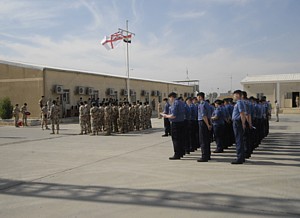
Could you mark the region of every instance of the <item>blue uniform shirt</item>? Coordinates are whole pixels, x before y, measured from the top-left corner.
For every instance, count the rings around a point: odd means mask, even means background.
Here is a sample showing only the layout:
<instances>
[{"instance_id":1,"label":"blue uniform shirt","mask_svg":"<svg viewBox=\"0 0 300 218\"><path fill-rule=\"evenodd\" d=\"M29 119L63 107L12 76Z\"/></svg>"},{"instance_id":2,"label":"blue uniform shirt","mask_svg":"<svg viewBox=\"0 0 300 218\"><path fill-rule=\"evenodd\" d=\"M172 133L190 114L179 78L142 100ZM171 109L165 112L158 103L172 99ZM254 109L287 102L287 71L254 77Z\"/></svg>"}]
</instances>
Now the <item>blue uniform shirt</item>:
<instances>
[{"instance_id":1,"label":"blue uniform shirt","mask_svg":"<svg viewBox=\"0 0 300 218\"><path fill-rule=\"evenodd\" d=\"M187 120L191 120L191 109L189 105L185 104L184 106L185 108L185 112L184 119Z\"/></svg>"},{"instance_id":2,"label":"blue uniform shirt","mask_svg":"<svg viewBox=\"0 0 300 218\"><path fill-rule=\"evenodd\" d=\"M211 117L215 109L215 107L213 105L209 104L210 108L210 112L209 117Z\"/></svg>"},{"instance_id":3,"label":"blue uniform shirt","mask_svg":"<svg viewBox=\"0 0 300 218\"><path fill-rule=\"evenodd\" d=\"M245 112L245 110L243 102L240 100L238 100L235 105L233 109L232 118L232 120L239 120L241 119L240 114L241 112Z\"/></svg>"},{"instance_id":4,"label":"blue uniform shirt","mask_svg":"<svg viewBox=\"0 0 300 218\"><path fill-rule=\"evenodd\" d=\"M192 108L194 108L194 112L196 121L198 120L198 108L199 104L197 103L193 105L195 106Z\"/></svg>"},{"instance_id":5,"label":"blue uniform shirt","mask_svg":"<svg viewBox=\"0 0 300 218\"><path fill-rule=\"evenodd\" d=\"M217 109L216 107L212 115L213 117L216 116L217 118L217 119L212 121L213 125L224 125L225 121L224 123L224 112L223 112L221 107L218 107Z\"/></svg>"},{"instance_id":6,"label":"blue uniform shirt","mask_svg":"<svg viewBox=\"0 0 300 218\"><path fill-rule=\"evenodd\" d=\"M263 117L263 109L261 104L257 104L255 105L256 111L256 118L258 119L262 119Z\"/></svg>"},{"instance_id":7,"label":"blue uniform shirt","mask_svg":"<svg viewBox=\"0 0 300 218\"><path fill-rule=\"evenodd\" d=\"M169 110L170 106L169 102L165 102L167 103L165 104L163 113L168 114L169 114Z\"/></svg>"},{"instance_id":8,"label":"blue uniform shirt","mask_svg":"<svg viewBox=\"0 0 300 218\"><path fill-rule=\"evenodd\" d=\"M197 121L197 107L193 104L190 105L191 113L191 120L195 121L196 119Z\"/></svg>"},{"instance_id":9,"label":"blue uniform shirt","mask_svg":"<svg viewBox=\"0 0 300 218\"><path fill-rule=\"evenodd\" d=\"M227 108L230 118L232 117L233 109L233 105L229 104L228 103L225 107Z\"/></svg>"},{"instance_id":10,"label":"blue uniform shirt","mask_svg":"<svg viewBox=\"0 0 300 218\"><path fill-rule=\"evenodd\" d=\"M226 107L224 106L222 106L220 107L223 113L223 118L225 122L226 120L226 119L230 118L229 112L228 111Z\"/></svg>"},{"instance_id":11,"label":"blue uniform shirt","mask_svg":"<svg viewBox=\"0 0 300 218\"><path fill-rule=\"evenodd\" d=\"M245 115L250 115L251 114L250 109L249 101L247 100L242 100L242 102L244 105L245 111Z\"/></svg>"},{"instance_id":12,"label":"blue uniform shirt","mask_svg":"<svg viewBox=\"0 0 300 218\"><path fill-rule=\"evenodd\" d=\"M211 117L211 110L210 105L205 101L203 101L199 103L198 108L198 120L201 121L202 121L204 116L206 116L209 120Z\"/></svg>"},{"instance_id":13,"label":"blue uniform shirt","mask_svg":"<svg viewBox=\"0 0 300 218\"><path fill-rule=\"evenodd\" d=\"M173 104L170 106L170 110L169 114L173 115L174 116L176 117L173 119L168 119L172 122L180 122L184 121L185 107L184 105L185 103L179 100L175 100Z\"/></svg>"}]
</instances>

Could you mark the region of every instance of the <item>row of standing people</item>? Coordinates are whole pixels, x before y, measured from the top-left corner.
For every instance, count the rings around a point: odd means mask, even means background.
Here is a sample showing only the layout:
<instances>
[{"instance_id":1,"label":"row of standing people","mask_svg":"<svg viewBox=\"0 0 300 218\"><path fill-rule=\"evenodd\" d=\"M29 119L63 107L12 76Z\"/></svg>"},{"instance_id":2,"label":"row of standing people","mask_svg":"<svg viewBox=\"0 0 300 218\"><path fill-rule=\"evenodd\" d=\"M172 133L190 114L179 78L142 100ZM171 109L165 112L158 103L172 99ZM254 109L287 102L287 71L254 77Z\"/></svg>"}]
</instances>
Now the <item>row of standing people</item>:
<instances>
[{"instance_id":1,"label":"row of standing people","mask_svg":"<svg viewBox=\"0 0 300 218\"><path fill-rule=\"evenodd\" d=\"M130 105L128 102L120 103L112 103L108 102L104 103L100 103L98 107L97 102L92 102L92 106L86 101L84 102L80 102L79 113L80 134L84 134L97 135L101 132L105 132L107 135L111 135L112 132L117 133L126 133L130 131L137 131L152 128L151 120L152 114L152 110L148 102L143 103L141 102L134 102Z\"/></svg>"},{"instance_id":2,"label":"row of standing people","mask_svg":"<svg viewBox=\"0 0 300 218\"><path fill-rule=\"evenodd\" d=\"M170 157L171 160L178 159L189 153L201 148L201 158L196 161L201 162L206 162L211 159L211 150L210 143L215 139L217 147L214 153L221 153L226 149L236 143L237 159L231 163L236 164L242 164L246 158L250 158L253 151L260 144L262 139L268 135L269 131L269 122L271 111L271 107L264 97L259 100L252 97L248 99L246 93L236 89L234 93L235 102L230 98L222 100L217 100L210 106L209 101L205 100L205 93L198 93L197 98L187 98L185 102L182 98L176 99L176 93L169 93L169 99L163 99L166 103L163 111L165 130L164 137L170 135L172 136L174 151L174 156Z\"/></svg>"}]
</instances>

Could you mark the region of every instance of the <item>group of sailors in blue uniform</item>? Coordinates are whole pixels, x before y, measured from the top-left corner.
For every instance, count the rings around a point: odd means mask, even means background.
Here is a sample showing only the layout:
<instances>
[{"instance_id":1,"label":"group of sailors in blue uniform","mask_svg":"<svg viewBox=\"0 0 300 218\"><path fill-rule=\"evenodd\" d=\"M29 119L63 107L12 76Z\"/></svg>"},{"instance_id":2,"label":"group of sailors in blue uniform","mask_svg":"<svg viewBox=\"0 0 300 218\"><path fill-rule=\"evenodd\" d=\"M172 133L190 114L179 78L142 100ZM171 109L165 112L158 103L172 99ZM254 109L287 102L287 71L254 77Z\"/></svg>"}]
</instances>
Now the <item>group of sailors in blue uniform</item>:
<instances>
[{"instance_id":1,"label":"group of sailors in blue uniform","mask_svg":"<svg viewBox=\"0 0 300 218\"><path fill-rule=\"evenodd\" d=\"M201 162L208 162L211 158L211 142L216 141L216 148L212 153L221 153L235 143L237 158L230 163L235 164L243 164L246 159L250 158L255 148L259 146L263 138L267 136L269 132L269 121L271 114L271 106L264 96L260 99L252 97L248 98L246 91L236 90L233 94L233 98L228 98L221 100L217 100L212 104L207 100L205 100L205 93L199 92L195 98L188 97L185 101L182 97L177 98L177 94L173 92L169 94L168 98L164 98L165 104L163 115L164 119L165 133L162 137L172 136L174 155L169 158L171 160L176 160L180 159L184 156L201 148L201 157L196 161Z\"/></svg>"}]
</instances>

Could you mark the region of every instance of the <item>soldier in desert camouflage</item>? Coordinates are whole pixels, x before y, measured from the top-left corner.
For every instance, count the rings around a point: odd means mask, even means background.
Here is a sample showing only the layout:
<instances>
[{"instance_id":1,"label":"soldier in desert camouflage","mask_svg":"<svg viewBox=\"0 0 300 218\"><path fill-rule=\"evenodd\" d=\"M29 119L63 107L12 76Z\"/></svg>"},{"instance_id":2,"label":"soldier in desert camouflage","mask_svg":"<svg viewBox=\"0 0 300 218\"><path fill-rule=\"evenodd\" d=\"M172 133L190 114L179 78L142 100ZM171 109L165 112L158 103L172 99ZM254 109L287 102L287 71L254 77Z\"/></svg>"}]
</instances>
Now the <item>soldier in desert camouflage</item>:
<instances>
[{"instance_id":1,"label":"soldier in desert camouflage","mask_svg":"<svg viewBox=\"0 0 300 218\"><path fill-rule=\"evenodd\" d=\"M50 134L55 134L55 124L56 126L56 133L59 134L59 112L60 114L59 108L56 104L56 102L57 101L53 100L53 103L51 107L49 116L51 121L52 127L52 133Z\"/></svg>"}]
</instances>

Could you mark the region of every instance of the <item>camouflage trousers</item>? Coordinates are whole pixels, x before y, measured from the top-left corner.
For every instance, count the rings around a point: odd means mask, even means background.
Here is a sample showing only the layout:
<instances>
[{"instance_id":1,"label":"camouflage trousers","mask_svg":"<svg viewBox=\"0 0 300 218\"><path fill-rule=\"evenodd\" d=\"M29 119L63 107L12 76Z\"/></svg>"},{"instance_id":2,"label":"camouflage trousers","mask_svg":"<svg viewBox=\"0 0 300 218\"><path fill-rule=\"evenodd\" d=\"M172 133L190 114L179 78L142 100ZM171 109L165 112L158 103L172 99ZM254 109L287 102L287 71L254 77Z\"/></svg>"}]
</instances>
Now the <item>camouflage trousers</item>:
<instances>
[{"instance_id":1,"label":"camouflage trousers","mask_svg":"<svg viewBox=\"0 0 300 218\"><path fill-rule=\"evenodd\" d=\"M129 131L134 131L134 119L129 118L128 123L128 127Z\"/></svg>"},{"instance_id":2,"label":"camouflage trousers","mask_svg":"<svg viewBox=\"0 0 300 218\"><path fill-rule=\"evenodd\" d=\"M18 124L19 119L19 115L15 115L17 116L14 116L15 120L15 127L16 127L20 126Z\"/></svg>"},{"instance_id":3,"label":"camouflage trousers","mask_svg":"<svg viewBox=\"0 0 300 218\"><path fill-rule=\"evenodd\" d=\"M113 132L118 132L119 130L118 126L119 128L118 121L119 119L114 118L112 123L113 127L112 130L113 128Z\"/></svg>"},{"instance_id":4,"label":"camouflage trousers","mask_svg":"<svg viewBox=\"0 0 300 218\"><path fill-rule=\"evenodd\" d=\"M105 123L105 122L104 118L99 118L98 128L100 132L104 131Z\"/></svg>"},{"instance_id":5,"label":"camouflage trousers","mask_svg":"<svg viewBox=\"0 0 300 218\"><path fill-rule=\"evenodd\" d=\"M140 120L140 129L144 130L145 128L145 122L144 117L141 117Z\"/></svg>"},{"instance_id":6,"label":"camouflage trousers","mask_svg":"<svg viewBox=\"0 0 300 218\"><path fill-rule=\"evenodd\" d=\"M56 117L51 119L52 129L52 130L54 134L55 127L56 125L57 134L59 130L59 117Z\"/></svg>"},{"instance_id":7,"label":"camouflage trousers","mask_svg":"<svg viewBox=\"0 0 300 218\"><path fill-rule=\"evenodd\" d=\"M125 133L125 128L124 123L125 125L125 120L121 118L121 120L119 117L118 121L119 131L121 133Z\"/></svg>"},{"instance_id":8,"label":"camouflage trousers","mask_svg":"<svg viewBox=\"0 0 300 218\"><path fill-rule=\"evenodd\" d=\"M91 129L91 119L89 114L87 117L87 129L90 134L92 130Z\"/></svg>"},{"instance_id":9,"label":"camouflage trousers","mask_svg":"<svg viewBox=\"0 0 300 218\"><path fill-rule=\"evenodd\" d=\"M135 128L138 132L140 129L140 121L138 117L135 121Z\"/></svg>"},{"instance_id":10,"label":"camouflage trousers","mask_svg":"<svg viewBox=\"0 0 300 218\"><path fill-rule=\"evenodd\" d=\"M91 125L91 130L93 134L97 134L96 133L98 134L99 129L98 126L98 122L96 121L99 121L95 118L91 118L91 123L90 121Z\"/></svg>"},{"instance_id":11,"label":"camouflage trousers","mask_svg":"<svg viewBox=\"0 0 300 218\"><path fill-rule=\"evenodd\" d=\"M27 115L25 114L23 114L22 119L23 126L28 126L27 121Z\"/></svg>"},{"instance_id":12,"label":"camouflage trousers","mask_svg":"<svg viewBox=\"0 0 300 218\"><path fill-rule=\"evenodd\" d=\"M106 135L110 135L112 130L112 124L111 119L105 119L105 123Z\"/></svg>"},{"instance_id":13,"label":"camouflage trousers","mask_svg":"<svg viewBox=\"0 0 300 218\"><path fill-rule=\"evenodd\" d=\"M87 133L87 120L86 116L80 116L79 118L79 122L81 130L81 133Z\"/></svg>"}]
</instances>

